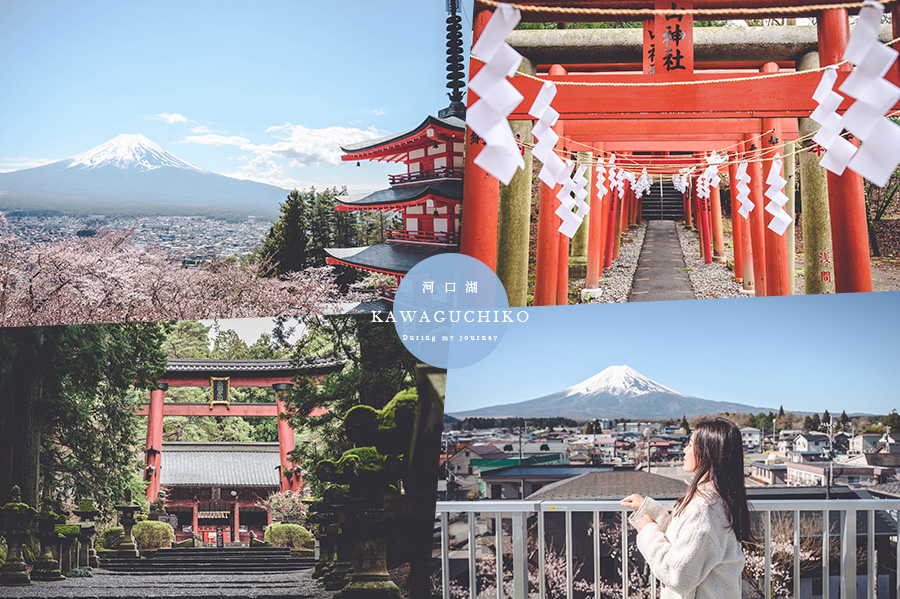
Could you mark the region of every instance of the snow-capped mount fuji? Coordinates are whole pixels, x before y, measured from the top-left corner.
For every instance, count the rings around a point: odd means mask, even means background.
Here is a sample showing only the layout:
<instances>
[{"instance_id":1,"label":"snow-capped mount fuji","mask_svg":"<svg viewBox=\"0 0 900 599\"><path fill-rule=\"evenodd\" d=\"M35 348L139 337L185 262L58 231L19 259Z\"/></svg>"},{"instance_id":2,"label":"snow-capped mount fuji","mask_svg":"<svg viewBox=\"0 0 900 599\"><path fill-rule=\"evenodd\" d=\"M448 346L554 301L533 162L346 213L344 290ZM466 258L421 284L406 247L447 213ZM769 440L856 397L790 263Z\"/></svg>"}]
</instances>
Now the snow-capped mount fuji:
<instances>
[{"instance_id":1,"label":"snow-capped mount fuji","mask_svg":"<svg viewBox=\"0 0 900 599\"><path fill-rule=\"evenodd\" d=\"M236 179L204 170L174 155L140 134L123 134L75 156L39 167L0 174L0 210L56 210L68 213L78 213L164 215L168 214L274 218L288 191L279 187L251 181Z\"/></svg>"},{"instance_id":2,"label":"snow-capped mount fuji","mask_svg":"<svg viewBox=\"0 0 900 599\"><path fill-rule=\"evenodd\" d=\"M479 417L563 417L581 420L597 418L632 418L665 419L729 412L750 412L769 411L769 409L730 402L711 401L683 394L650 379L626 365L609 366L599 373L562 391L531 400L476 409L463 412L450 412L454 418Z\"/></svg>"},{"instance_id":3,"label":"snow-capped mount fuji","mask_svg":"<svg viewBox=\"0 0 900 599\"><path fill-rule=\"evenodd\" d=\"M603 393L624 397L635 397L651 393L666 393L683 397L688 397L656 382L639 373L627 365L611 366L590 378L565 390L571 395L595 395Z\"/></svg>"},{"instance_id":4,"label":"snow-capped mount fuji","mask_svg":"<svg viewBox=\"0 0 900 599\"><path fill-rule=\"evenodd\" d=\"M181 159L165 150L141 134L121 134L110 140L85 152L76 155L69 159L69 164L66 168L94 169L112 166L122 169L134 169L146 171L169 167L196 171L202 173L208 172Z\"/></svg>"}]
</instances>

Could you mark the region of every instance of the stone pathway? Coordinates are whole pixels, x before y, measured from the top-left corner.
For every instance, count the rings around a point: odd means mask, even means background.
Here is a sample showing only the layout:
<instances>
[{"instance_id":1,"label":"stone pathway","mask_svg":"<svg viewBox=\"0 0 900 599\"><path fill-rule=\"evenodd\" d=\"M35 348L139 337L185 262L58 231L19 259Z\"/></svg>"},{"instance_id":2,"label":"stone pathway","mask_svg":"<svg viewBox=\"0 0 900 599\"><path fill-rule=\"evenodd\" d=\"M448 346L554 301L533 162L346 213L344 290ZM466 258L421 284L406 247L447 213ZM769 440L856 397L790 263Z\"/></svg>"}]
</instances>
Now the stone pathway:
<instances>
[{"instance_id":1,"label":"stone pathway","mask_svg":"<svg viewBox=\"0 0 900 599\"><path fill-rule=\"evenodd\" d=\"M629 298L631 302L690 299L695 298L686 268L683 254L674 222L665 220L649 221Z\"/></svg>"},{"instance_id":2,"label":"stone pathway","mask_svg":"<svg viewBox=\"0 0 900 599\"><path fill-rule=\"evenodd\" d=\"M0 598L12 597L53 599L58 598L107 598L133 598L137 599L190 597L194 599L229 599L233 598L274 599L331 599L335 593L325 591L319 583L311 578L312 568L304 571L273 574L258 573L229 575L225 574L185 575L127 575L95 570L93 578L74 578L56 582L38 582L28 587L0 587Z\"/></svg>"}]
</instances>

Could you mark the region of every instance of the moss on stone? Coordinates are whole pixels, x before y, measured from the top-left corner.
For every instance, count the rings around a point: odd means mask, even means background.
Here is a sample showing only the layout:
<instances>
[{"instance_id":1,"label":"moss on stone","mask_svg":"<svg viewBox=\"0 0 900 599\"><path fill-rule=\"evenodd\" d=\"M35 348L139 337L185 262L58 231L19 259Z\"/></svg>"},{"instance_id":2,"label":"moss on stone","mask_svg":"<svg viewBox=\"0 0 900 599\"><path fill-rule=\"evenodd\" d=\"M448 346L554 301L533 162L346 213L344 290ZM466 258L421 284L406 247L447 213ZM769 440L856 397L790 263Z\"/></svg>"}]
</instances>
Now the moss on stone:
<instances>
[{"instance_id":1,"label":"moss on stone","mask_svg":"<svg viewBox=\"0 0 900 599\"><path fill-rule=\"evenodd\" d=\"M23 503L11 502L4 505L0 510L0 512L6 514L33 515L37 513L35 509L27 504Z\"/></svg>"},{"instance_id":2,"label":"moss on stone","mask_svg":"<svg viewBox=\"0 0 900 599\"><path fill-rule=\"evenodd\" d=\"M67 536L72 536L80 534L80 527L77 525L57 524L54 528L54 532Z\"/></svg>"}]
</instances>

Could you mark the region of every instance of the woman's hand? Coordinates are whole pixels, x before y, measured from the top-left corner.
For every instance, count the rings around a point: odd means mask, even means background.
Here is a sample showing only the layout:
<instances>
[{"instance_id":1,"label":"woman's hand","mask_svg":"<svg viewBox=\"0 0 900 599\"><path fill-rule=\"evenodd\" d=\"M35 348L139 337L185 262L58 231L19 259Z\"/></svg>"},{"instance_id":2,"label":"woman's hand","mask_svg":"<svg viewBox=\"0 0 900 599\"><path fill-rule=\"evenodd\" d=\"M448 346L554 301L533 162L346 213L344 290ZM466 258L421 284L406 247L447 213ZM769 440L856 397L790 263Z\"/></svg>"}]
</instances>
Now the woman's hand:
<instances>
[{"instance_id":1,"label":"woman's hand","mask_svg":"<svg viewBox=\"0 0 900 599\"><path fill-rule=\"evenodd\" d=\"M626 497L620 501L620 505L637 510L641 507L644 501L643 497L637 494L633 494Z\"/></svg>"},{"instance_id":2,"label":"woman's hand","mask_svg":"<svg viewBox=\"0 0 900 599\"><path fill-rule=\"evenodd\" d=\"M636 525L637 529L639 533L647 524L656 523L656 521L648 515L644 514L641 518Z\"/></svg>"}]
</instances>

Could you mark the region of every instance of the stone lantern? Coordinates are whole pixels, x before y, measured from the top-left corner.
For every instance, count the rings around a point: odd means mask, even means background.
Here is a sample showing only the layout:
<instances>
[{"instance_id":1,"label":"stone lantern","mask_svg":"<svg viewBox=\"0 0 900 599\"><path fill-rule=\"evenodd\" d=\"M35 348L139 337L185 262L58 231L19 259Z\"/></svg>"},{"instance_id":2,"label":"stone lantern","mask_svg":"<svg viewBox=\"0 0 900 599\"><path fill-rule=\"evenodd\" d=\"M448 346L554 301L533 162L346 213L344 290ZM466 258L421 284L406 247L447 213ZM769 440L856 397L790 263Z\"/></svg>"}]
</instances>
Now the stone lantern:
<instances>
[{"instance_id":1,"label":"stone lantern","mask_svg":"<svg viewBox=\"0 0 900 599\"><path fill-rule=\"evenodd\" d=\"M21 501L21 491L18 486L14 486L11 491L11 501L0 508L3 529L8 545L8 555L6 561L0 568L0 585L28 585L32 584L23 556L22 547L24 542L29 536L28 527L36 515L36 510Z\"/></svg>"},{"instance_id":2,"label":"stone lantern","mask_svg":"<svg viewBox=\"0 0 900 599\"><path fill-rule=\"evenodd\" d=\"M60 571L60 564L53 556L53 547L59 537L56 531L56 525L65 522L65 516L54 512L50 500L46 498L42 504L42 509L36 516L38 523L38 535L41 545L41 555L36 561L31 576L33 580L50 581L61 580L65 578Z\"/></svg>"},{"instance_id":3,"label":"stone lantern","mask_svg":"<svg viewBox=\"0 0 900 599\"><path fill-rule=\"evenodd\" d=\"M116 557L140 557L132 532L133 527L136 523L136 513L141 510L140 506L132 501L131 490L126 490L126 504L114 506L119 514L119 523L123 528L123 539L118 548L116 553Z\"/></svg>"},{"instance_id":4,"label":"stone lantern","mask_svg":"<svg viewBox=\"0 0 900 599\"><path fill-rule=\"evenodd\" d=\"M79 503L78 509L73 512L80 520L81 531L79 535L80 548L79 565L84 568L91 569L99 567L99 561L97 553L94 546L94 539L96 532L95 519L101 515L92 502L88 500L84 500Z\"/></svg>"}]
</instances>

